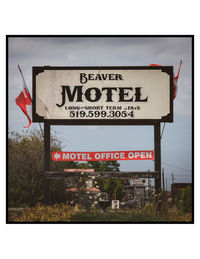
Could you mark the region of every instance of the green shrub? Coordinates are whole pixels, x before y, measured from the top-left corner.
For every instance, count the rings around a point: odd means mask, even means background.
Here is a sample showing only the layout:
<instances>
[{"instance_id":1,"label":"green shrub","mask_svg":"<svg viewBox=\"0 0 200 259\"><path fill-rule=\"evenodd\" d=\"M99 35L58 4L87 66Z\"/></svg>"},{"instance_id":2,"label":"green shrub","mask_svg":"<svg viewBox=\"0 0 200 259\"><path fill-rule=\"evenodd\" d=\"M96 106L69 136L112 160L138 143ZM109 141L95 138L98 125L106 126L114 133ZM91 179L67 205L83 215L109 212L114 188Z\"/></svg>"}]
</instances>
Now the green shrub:
<instances>
[{"instance_id":1,"label":"green shrub","mask_svg":"<svg viewBox=\"0 0 200 259\"><path fill-rule=\"evenodd\" d=\"M180 190L176 193L173 199L173 202L176 207L183 213L191 213L192 211L192 192L191 187L187 186L189 187Z\"/></svg>"},{"instance_id":2,"label":"green shrub","mask_svg":"<svg viewBox=\"0 0 200 259\"><path fill-rule=\"evenodd\" d=\"M55 204L51 206L46 206L38 204L35 207L29 208L24 209L20 214L17 210L17 212L11 212L9 216L9 222L69 222L71 217L74 213L77 213L79 209L79 205L75 205L75 207L71 207L65 204Z\"/></svg>"}]
</instances>

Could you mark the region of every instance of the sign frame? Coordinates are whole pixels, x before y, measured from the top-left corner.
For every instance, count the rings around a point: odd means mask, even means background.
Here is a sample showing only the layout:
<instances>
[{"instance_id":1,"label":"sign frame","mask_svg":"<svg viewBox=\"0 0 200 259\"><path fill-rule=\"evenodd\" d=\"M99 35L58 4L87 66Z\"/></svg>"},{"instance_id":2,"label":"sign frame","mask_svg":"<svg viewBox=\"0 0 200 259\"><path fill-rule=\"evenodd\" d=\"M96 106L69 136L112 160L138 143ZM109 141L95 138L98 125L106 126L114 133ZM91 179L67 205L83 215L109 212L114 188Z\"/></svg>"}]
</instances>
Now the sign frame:
<instances>
[{"instance_id":1,"label":"sign frame","mask_svg":"<svg viewBox=\"0 0 200 259\"><path fill-rule=\"evenodd\" d=\"M164 122L173 122L173 66L36 66L32 67L32 86L33 84L32 91L32 95L33 99L32 106L32 118L33 122L47 122L52 125L100 125L114 125L118 126L123 125L153 125L157 123ZM170 111L168 115L163 117L160 119L102 119L62 119L45 119L36 113L36 76L40 73L44 72L46 70L106 70L147 70L161 70L161 72L167 73L170 77Z\"/></svg>"}]
</instances>

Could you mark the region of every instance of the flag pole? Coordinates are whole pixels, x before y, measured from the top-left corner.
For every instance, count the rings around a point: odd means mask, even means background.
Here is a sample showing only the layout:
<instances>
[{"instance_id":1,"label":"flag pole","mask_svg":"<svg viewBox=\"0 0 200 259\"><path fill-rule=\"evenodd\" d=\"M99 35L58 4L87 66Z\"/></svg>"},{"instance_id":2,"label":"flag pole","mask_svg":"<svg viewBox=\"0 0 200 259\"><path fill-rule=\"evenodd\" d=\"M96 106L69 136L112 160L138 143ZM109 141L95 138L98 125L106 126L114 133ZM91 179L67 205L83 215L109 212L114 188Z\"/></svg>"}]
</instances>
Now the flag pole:
<instances>
[{"instance_id":1,"label":"flag pole","mask_svg":"<svg viewBox=\"0 0 200 259\"><path fill-rule=\"evenodd\" d=\"M18 64L18 68L22 77L23 83L23 88L18 96L15 100L16 104L20 107L22 111L26 116L29 122L28 126L24 127L24 128L28 128L31 124L31 119L29 114L28 113L27 109L27 105L32 105L32 99L27 86L21 69L19 65Z\"/></svg>"},{"instance_id":2,"label":"flag pole","mask_svg":"<svg viewBox=\"0 0 200 259\"><path fill-rule=\"evenodd\" d=\"M32 103L32 99L27 86L26 83L26 82L21 69L18 63L18 68L22 77L23 83L24 84L23 87L25 88L25 92L28 97L30 98L30 99Z\"/></svg>"},{"instance_id":3,"label":"flag pole","mask_svg":"<svg viewBox=\"0 0 200 259\"><path fill-rule=\"evenodd\" d=\"M30 99L32 103L32 98L31 97L27 86L26 83L23 73L18 63L18 68L20 72L23 82L23 87L25 88L26 92L26 93ZM40 130L41 134L41 137L44 138L44 136L41 126L40 121L39 123Z\"/></svg>"},{"instance_id":4,"label":"flag pole","mask_svg":"<svg viewBox=\"0 0 200 259\"><path fill-rule=\"evenodd\" d=\"M182 60L180 60L180 62L179 67L177 72L176 79L180 78L179 77L180 69L182 64Z\"/></svg>"}]
</instances>

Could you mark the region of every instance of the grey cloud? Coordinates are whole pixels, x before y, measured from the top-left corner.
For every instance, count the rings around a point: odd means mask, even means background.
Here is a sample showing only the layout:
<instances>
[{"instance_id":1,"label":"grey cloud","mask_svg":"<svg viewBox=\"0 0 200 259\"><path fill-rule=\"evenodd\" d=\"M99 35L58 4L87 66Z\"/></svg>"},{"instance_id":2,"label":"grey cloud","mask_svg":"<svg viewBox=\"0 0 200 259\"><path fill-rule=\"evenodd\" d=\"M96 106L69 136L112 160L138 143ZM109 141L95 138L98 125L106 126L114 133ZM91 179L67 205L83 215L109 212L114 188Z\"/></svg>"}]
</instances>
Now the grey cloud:
<instances>
[{"instance_id":1,"label":"grey cloud","mask_svg":"<svg viewBox=\"0 0 200 259\"><path fill-rule=\"evenodd\" d=\"M9 38L9 104L10 110L14 109L16 105L14 101L22 85L20 75L16 64L20 64L24 74L29 90L32 91L32 66L54 65L61 66L72 66L97 65L101 66L106 65L130 65L134 66L139 65L148 65L151 63L157 63L163 65L173 65L176 73L180 58L184 60L179 81L179 87L178 96L175 102L175 112L188 116L190 114L191 106L191 40L188 38L173 38L169 37L147 38L140 37L136 38L110 37L103 38L91 37L41 38L42 37L34 38L24 37L26 38Z\"/></svg>"}]
</instances>

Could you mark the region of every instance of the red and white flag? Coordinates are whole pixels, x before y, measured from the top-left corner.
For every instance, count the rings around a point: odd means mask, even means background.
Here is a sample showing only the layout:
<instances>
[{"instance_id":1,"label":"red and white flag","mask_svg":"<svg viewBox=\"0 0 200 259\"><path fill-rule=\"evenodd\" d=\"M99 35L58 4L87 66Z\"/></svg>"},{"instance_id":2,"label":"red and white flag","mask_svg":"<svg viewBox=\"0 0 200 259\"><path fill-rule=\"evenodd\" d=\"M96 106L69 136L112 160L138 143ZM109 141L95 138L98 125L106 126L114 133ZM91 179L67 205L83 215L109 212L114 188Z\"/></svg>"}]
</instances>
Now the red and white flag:
<instances>
[{"instance_id":1,"label":"red and white flag","mask_svg":"<svg viewBox=\"0 0 200 259\"><path fill-rule=\"evenodd\" d=\"M177 75L173 77L173 98L174 100L177 94L178 86L177 82L178 84L179 73L180 75L180 70L182 62L182 61L181 59L177 73Z\"/></svg>"},{"instance_id":2,"label":"red and white flag","mask_svg":"<svg viewBox=\"0 0 200 259\"><path fill-rule=\"evenodd\" d=\"M28 128L31 124L31 116L32 100L31 96L28 89L23 75L21 69L19 65L18 66L19 70L21 74L23 82L23 88L20 93L18 97L15 99L16 103L21 109L26 116L29 122L28 126L27 126L23 128Z\"/></svg>"},{"instance_id":3,"label":"red and white flag","mask_svg":"<svg viewBox=\"0 0 200 259\"><path fill-rule=\"evenodd\" d=\"M178 80L180 72L181 64L182 64L182 60L181 59L177 73L177 75L175 76L173 76L173 99L175 99L177 94L178 86ZM150 64L150 66L160 66L162 65L154 64Z\"/></svg>"}]
</instances>

